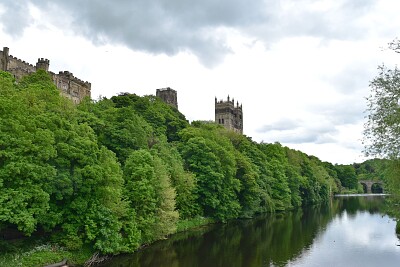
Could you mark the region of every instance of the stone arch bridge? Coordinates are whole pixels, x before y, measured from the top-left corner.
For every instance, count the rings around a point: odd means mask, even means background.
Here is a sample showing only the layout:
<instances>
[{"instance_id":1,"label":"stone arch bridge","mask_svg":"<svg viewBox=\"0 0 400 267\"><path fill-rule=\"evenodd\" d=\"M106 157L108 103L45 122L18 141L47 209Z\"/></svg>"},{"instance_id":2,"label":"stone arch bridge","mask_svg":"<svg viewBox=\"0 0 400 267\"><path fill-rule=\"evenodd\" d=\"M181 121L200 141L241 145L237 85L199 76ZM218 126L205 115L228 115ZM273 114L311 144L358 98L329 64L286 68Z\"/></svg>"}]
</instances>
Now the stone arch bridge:
<instances>
[{"instance_id":1,"label":"stone arch bridge","mask_svg":"<svg viewBox=\"0 0 400 267\"><path fill-rule=\"evenodd\" d=\"M375 184L379 184L381 186L382 190L383 193L383 185L384 185L383 181L366 180L359 180L358 182L365 188L367 192L365 193L372 193L372 186Z\"/></svg>"}]
</instances>

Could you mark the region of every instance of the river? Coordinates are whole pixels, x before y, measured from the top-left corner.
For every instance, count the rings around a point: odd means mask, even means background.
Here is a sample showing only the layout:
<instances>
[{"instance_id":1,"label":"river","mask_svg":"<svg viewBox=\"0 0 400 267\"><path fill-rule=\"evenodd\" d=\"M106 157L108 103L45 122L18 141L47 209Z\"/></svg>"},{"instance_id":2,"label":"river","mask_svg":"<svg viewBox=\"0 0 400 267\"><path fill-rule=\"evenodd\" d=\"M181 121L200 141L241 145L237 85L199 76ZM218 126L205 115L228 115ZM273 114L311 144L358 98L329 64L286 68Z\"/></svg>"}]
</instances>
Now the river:
<instances>
[{"instance_id":1,"label":"river","mask_svg":"<svg viewBox=\"0 0 400 267\"><path fill-rule=\"evenodd\" d=\"M219 224L205 227L172 236L170 239L160 241L133 254L116 257L104 265L112 267L236 267L287 266L304 266L327 267L331 266L350 267L367 266L391 267L400 266L400 241L395 232L396 222L384 213L384 196L363 195L365 196L356 196L336 197L328 204L295 211L261 216L254 219L232 221L226 224Z\"/></svg>"}]
</instances>

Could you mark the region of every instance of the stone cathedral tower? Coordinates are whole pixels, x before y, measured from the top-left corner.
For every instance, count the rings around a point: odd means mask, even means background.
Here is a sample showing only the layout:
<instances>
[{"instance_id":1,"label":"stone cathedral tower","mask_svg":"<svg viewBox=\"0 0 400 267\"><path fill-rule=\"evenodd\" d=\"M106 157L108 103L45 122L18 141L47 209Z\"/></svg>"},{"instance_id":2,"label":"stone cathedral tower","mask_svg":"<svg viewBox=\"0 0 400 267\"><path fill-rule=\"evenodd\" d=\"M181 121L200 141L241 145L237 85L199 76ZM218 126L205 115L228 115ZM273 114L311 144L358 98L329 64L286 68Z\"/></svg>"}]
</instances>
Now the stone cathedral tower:
<instances>
[{"instance_id":1,"label":"stone cathedral tower","mask_svg":"<svg viewBox=\"0 0 400 267\"><path fill-rule=\"evenodd\" d=\"M227 101L222 101L224 100L217 101L217 98L215 98L215 122L222 125L226 128L234 131L241 134L243 133L243 118L242 105L239 106L239 103L237 102L235 107L234 99L230 100L230 98L228 95Z\"/></svg>"}]
</instances>

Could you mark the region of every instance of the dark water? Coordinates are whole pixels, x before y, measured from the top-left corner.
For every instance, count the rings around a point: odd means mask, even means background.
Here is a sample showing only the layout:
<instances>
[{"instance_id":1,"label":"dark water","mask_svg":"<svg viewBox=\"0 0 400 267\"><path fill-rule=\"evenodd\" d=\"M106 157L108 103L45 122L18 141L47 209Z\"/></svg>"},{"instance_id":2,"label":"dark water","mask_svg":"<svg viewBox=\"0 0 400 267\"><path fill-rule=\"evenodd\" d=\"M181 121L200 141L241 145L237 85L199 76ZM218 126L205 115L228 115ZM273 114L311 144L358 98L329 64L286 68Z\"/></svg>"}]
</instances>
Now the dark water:
<instances>
[{"instance_id":1,"label":"dark water","mask_svg":"<svg viewBox=\"0 0 400 267\"><path fill-rule=\"evenodd\" d=\"M400 241L395 233L396 222L383 213L384 196L360 196L356 197L335 197L330 204L286 213L264 216L249 220L239 220L225 224L215 225L176 235L169 239L158 242L134 254L117 257L103 266L117 267L215 267L219 266L236 267L281 266L339 266L358 267L377 266L381 267L400 266Z\"/></svg>"}]
</instances>

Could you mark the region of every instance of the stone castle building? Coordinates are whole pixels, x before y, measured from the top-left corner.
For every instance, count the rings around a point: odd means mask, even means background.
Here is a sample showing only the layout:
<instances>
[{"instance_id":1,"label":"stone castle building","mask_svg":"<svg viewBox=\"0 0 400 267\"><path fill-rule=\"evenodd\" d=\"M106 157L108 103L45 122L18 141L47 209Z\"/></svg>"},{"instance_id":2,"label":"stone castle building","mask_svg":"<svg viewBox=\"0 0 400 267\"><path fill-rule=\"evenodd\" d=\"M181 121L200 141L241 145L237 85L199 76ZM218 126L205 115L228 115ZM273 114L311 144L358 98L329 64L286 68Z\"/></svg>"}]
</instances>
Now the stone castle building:
<instances>
[{"instance_id":1,"label":"stone castle building","mask_svg":"<svg viewBox=\"0 0 400 267\"><path fill-rule=\"evenodd\" d=\"M14 76L17 81L23 77L40 69L47 71L51 76L54 83L61 93L63 95L70 99L75 103L79 103L83 98L87 96L90 98L91 94L91 83L83 81L73 76L73 74L67 71L61 71L57 74L49 71L49 63L50 65L49 59L39 58L35 66L17 58L9 54L9 47L4 47L2 52L0 49L0 70L5 71L10 73Z\"/></svg>"},{"instance_id":2,"label":"stone castle building","mask_svg":"<svg viewBox=\"0 0 400 267\"><path fill-rule=\"evenodd\" d=\"M230 98L228 95L227 101L222 101L224 100L217 101L217 98L215 98L215 123L222 125L226 128L234 131L241 134L243 133L243 117L242 106L237 102L235 107L234 99L230 100Z\"/></svg>"},{"instance_id":3,"label":"stone castle building","mask_svg":"<svg viewBox=\"0 0 400 267\"><path fill-rule=\"evenodd\" d=\"M54 83L62 95L70 99L76 104L81 102L84 97L91 97L91 83L78 79L71 73L67 71L61 71L57 74L50 71L49 70L50 61L47 59L39 58L35 65L28 63L9 54L9 47L4 47L2 52L0 49L0 70L11 73L18 82L23 77L40 69L44 70L50 74ZM242 134L243 132L243 116L242 107L237 101L236 106L233 98L231 101L229 95L226 102L222 100L218 101L215 97L215 123L222 125L226 128ZM165 102L178 109L177 91L168 87L166 88L156 89L156 96L160 98Z\"/></svg>"},{"instance_id":4,"label":"stone castle building","mask_svg":"<svg viewBox=\"0 0 400 267\"><path fill-rule=\"evenodd\" d=\"M169 87L166 88L156 89L156 96L162 99L164 102L173 106L177 109L178 109L177 95L177 91L172 89Z\"/></svg>"}]
</instances>

